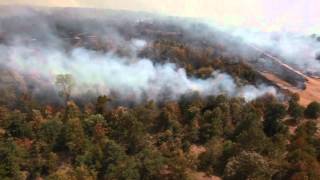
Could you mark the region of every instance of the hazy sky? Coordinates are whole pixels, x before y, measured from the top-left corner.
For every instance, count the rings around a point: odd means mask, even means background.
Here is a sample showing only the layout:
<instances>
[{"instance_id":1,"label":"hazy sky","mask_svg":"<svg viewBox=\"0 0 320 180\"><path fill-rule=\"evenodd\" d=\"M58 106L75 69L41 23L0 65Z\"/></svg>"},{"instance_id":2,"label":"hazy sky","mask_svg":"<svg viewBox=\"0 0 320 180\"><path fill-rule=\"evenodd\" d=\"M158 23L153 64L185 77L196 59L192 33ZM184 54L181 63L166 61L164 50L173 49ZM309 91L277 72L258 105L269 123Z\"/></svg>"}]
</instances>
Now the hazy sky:
<instances>
[{"instance_id":1,"label":"hazy sky","mask_svg":"<svg viewBox=\"0 0 320 180\"><path fill-rule=\"evenodd\" d=\"M311 33L316 32L320 33L320 0L0 0L0 4L22 4L46 6L79 7L93 7L113 9L125 9L139 11L146 11L174 15L192 17L198 17L205 18L222 25L233 26L247 27L265 31L294 31Z\"/></svg>"}]
</instances>

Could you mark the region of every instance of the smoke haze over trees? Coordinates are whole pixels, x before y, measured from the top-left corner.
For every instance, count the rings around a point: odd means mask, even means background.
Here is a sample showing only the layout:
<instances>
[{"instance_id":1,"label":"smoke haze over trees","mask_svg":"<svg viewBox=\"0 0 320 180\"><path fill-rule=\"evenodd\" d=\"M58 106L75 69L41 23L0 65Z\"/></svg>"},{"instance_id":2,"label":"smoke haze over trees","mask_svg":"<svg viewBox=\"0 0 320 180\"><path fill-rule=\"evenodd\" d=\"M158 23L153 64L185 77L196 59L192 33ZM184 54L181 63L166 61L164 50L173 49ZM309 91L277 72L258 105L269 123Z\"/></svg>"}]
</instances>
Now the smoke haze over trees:
<instances>
[{"instance_id":1,"label":"smoke haze over trees","mask_svg":"<svg viewBox=\"0 0 320 180\"><path fill-rule=\"evenodd\" d=\"M104 18L99 16L86 14L85 9L83 15L77 16L79 12L66 12L71 14L71 18L62 16L54 11L39 11L32 9L22 9L3 17L1 29L5 43L0 46L2 65L22 75L28 83L29 79L33 80L32 86L39 88L52 86L57 74L71 74L77 83L74 91L75 95L90 93L94 95L116 93L121 97L139 101L145 96L148 100L154 100L163 99L165 94L168 99L176 99L184 94L197 92L204 96L224 93L231 96L242 96L247 100L251 100L266 93L276 94L276 90L264 84L249 85L241 86L228 74L213 70L204 78L188 76L185 68L175 64L170 56L162 62L155 61L157 57L148 58L139 56L140 52L150 47L156 37L144 37L139 30L145 25L148 31L148 22L143 15L134 19L124 15L119 23L115 22L112 12ZM170 33L174 36L182 30L186 31L186 35L190 35L193 40L201 42L202 37L191 35L188 25L184 28L173 23L168 23L162 27L174 30ZM165 20L151 20L151 26L153 25L161 27ZM165 29L153 33L151 28L151 33L166 35ZM123 32L122 26L128 27L128 31ZM87 48L101 48L102 51L91 49ZM108 44L102 44L105 39ZM91 21L92 17L96 20ZM187 36L186 41L189 41Z\"/></svg>"},{"instance_id":2,"label":"smoke haze over trees","mask_svg":"<svg viewBox=\"0 0 320 180\"><path fill-rule=\"evenodd\" d=\"M320 143L317 128L317 119L320 113L319 103L314 102L305 108L299 105L299 95L284 91L261 74L266 70L297 83L307 81L252 47L260 48L269 53L300 70L313 64L313 69L307 69L302 73L318 74L318 66L309 53L313 53L318 48L316 37L291 37L284 36L274 39L274 35L264 34L254 36L249 32L233 31L215 27L189 19L159 16L147 13L137 13L122 11L108 11L89 9L11 7L0 7L0 179L141 179L145 180L164 179L200 179L206 177L229 179L317 179L320 175ZM295 49L290 42L295 42L300 45ZM299 54L306 48L313 49L303 54ZM303 62L297 59L311 57Z\"/></svg>"}]
</instances>

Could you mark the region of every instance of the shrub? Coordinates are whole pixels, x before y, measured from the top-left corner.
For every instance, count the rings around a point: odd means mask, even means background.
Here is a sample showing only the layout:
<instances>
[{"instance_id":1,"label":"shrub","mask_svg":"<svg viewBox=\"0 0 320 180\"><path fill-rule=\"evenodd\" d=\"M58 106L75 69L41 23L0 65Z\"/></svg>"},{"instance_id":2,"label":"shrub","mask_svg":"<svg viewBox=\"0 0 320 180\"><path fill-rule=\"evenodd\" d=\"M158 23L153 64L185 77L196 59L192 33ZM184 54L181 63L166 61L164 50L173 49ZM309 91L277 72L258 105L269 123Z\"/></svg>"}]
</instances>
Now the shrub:
<instances>
[{"instance_id":1,"label":"shrub","mask_svg":"<svg viewBox=\"0 0 320 180\"><path fill-rule=\"evenodd\" d=\"M304 113L307 118L310 118L315 119L319 117L320 115L320 103L316 102L311 102L307 107Z\"/></svg>"}]
</instances>

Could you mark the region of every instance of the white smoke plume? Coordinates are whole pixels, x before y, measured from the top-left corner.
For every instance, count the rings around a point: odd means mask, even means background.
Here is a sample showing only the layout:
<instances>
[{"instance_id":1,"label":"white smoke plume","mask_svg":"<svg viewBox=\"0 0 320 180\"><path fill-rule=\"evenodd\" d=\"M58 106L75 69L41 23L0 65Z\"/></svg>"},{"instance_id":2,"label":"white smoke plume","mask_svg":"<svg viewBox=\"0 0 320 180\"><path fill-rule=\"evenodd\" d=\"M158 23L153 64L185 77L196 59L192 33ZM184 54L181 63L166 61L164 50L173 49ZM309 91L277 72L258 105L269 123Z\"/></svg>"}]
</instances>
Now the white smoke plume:
<instances>
[{"instance_id":1,"label":"white smoke plume","mask_svg":"<svg viewBox=\"0 0 320 180\"><path fill-rule=\"evenodd\" d=\"M262 32L245 29L237 28L239 29L228 30L224 29L234 37L238 38L243 43L251 46L255 46L264 51L272 54L276 56L285 63L305 73L309 74L320 75L320 39L315 35L312 36L304 34L285 32ZM265 61L269 61L266 58Z\"/></svg>"},{"instance_id":2,"label":"white smoke plume","mask_svg":"<svg viewBox=\"0 0 320 180\"><path fill-rule=\"evenodd\" d=\"M15 71L27 76L44 80L42 83L46 82L48 86L54 87L54 83L56 75L61 74L72 74L76 81L76 87L74 91L74 95L80 95L87 92L93 92L97 94L108 94L115 92L124 99L128 98L140 101L143 97L152 100L160 100L165 97L171 99L176 99L184 94L192 92L199 92L202 96L224 94L231 96L239 96L243 97L248 101L252 100L267 93L276 95L276 90L272 87L262 85L258 87L251 85L242 87L237 85L232 77L224 73L213 73L211 78L205 79L192 78L187 76L185 69L177 67L176 65L171 63L159 64L154 64L150 59L123 58L111 53L103 54L81 48L74 49L68 54L56 49L40 48L21 46L2 46L0 48L0 52L7 52L1 54L1 64Z\"/></svg>"},{"instance_id":3,"label":"white smoke plume","mask_svg":"<svg viewBox=\"0 0 320 180\"><path fill-rule=\"evenodd\" d=\"M74 13L70 21L64 19L64 15L53 16L51 12L43 14L23 9L23 17L20 17L21 13L15 13L7 17L0 18L0 33L9 34L9 42L0 44L0 66L6 67L13 71L20 73L28 80L32 79L32 82L36 82L34 86L42 86L33 88L40 92L43 87L54 88L55 77L59 74L70 74L75 78L76 86L73 92L73 96L80 96L87 93L98 95L104 95L115 94L123 99L130 99L138 102L145 99L152 100L177 99L182 95L193 92L197 92L203 96L223 94L243 97L247 102L267 93L275 95L277 94L275 87L263 85L248 85L244 86L238 85L230 75L224 73L214 72L210 78L204 79L198 79L194 77L188 77L185 69L179 67L172 63L167 63L161 64L151 60L139 58L137 54L141 50L149 43L148 40L136 39L129 39L121 36L119 32L107 23L97 24L102 27L99 27L95 24L79 24L81 18ZM93 32L104 36L108 39L112 39L114 45L127 48L129 52L129 56L120 56L115 52L111 50L108 52L100 52L79 47L66 50L64 46L66 41L57 36L54 22L67 23L72 28L79 28L86 32ZM25 36L36 37L30 40ZM127 30L130 31L130 23ZM11 20L10 16L16 17Z\"/></svg>"}]
</instances>

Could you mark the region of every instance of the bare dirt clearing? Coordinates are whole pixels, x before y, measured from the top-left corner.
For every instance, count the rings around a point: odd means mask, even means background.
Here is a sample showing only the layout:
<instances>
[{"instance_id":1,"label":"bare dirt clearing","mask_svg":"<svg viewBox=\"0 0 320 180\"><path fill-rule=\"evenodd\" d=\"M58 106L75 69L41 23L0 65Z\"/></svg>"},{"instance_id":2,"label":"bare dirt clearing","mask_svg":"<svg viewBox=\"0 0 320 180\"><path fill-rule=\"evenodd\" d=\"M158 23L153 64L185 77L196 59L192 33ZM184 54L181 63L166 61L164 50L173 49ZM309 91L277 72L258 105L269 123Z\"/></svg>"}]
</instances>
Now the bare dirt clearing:
<instances>
[{"instance_id":1,"label":"bare dirt clearing","mask_svg":"<svg viewBox=\"0 0 320 180\"><path fill-rule=\"evenodd\" d=\"M277 76L273 74L266 72L261 72L261 74L269 80L273 82L280 88L285 91L288 91L292 93L298 93L300 97L300 101L299 101L302 106L306 107L310 102L315 101L319 101L320 103L320 79L312 77L308 77L306 83L305 82L306 88L304 89L300 89L294 86L283 80Z\"/></svg>"}]
</instances>

